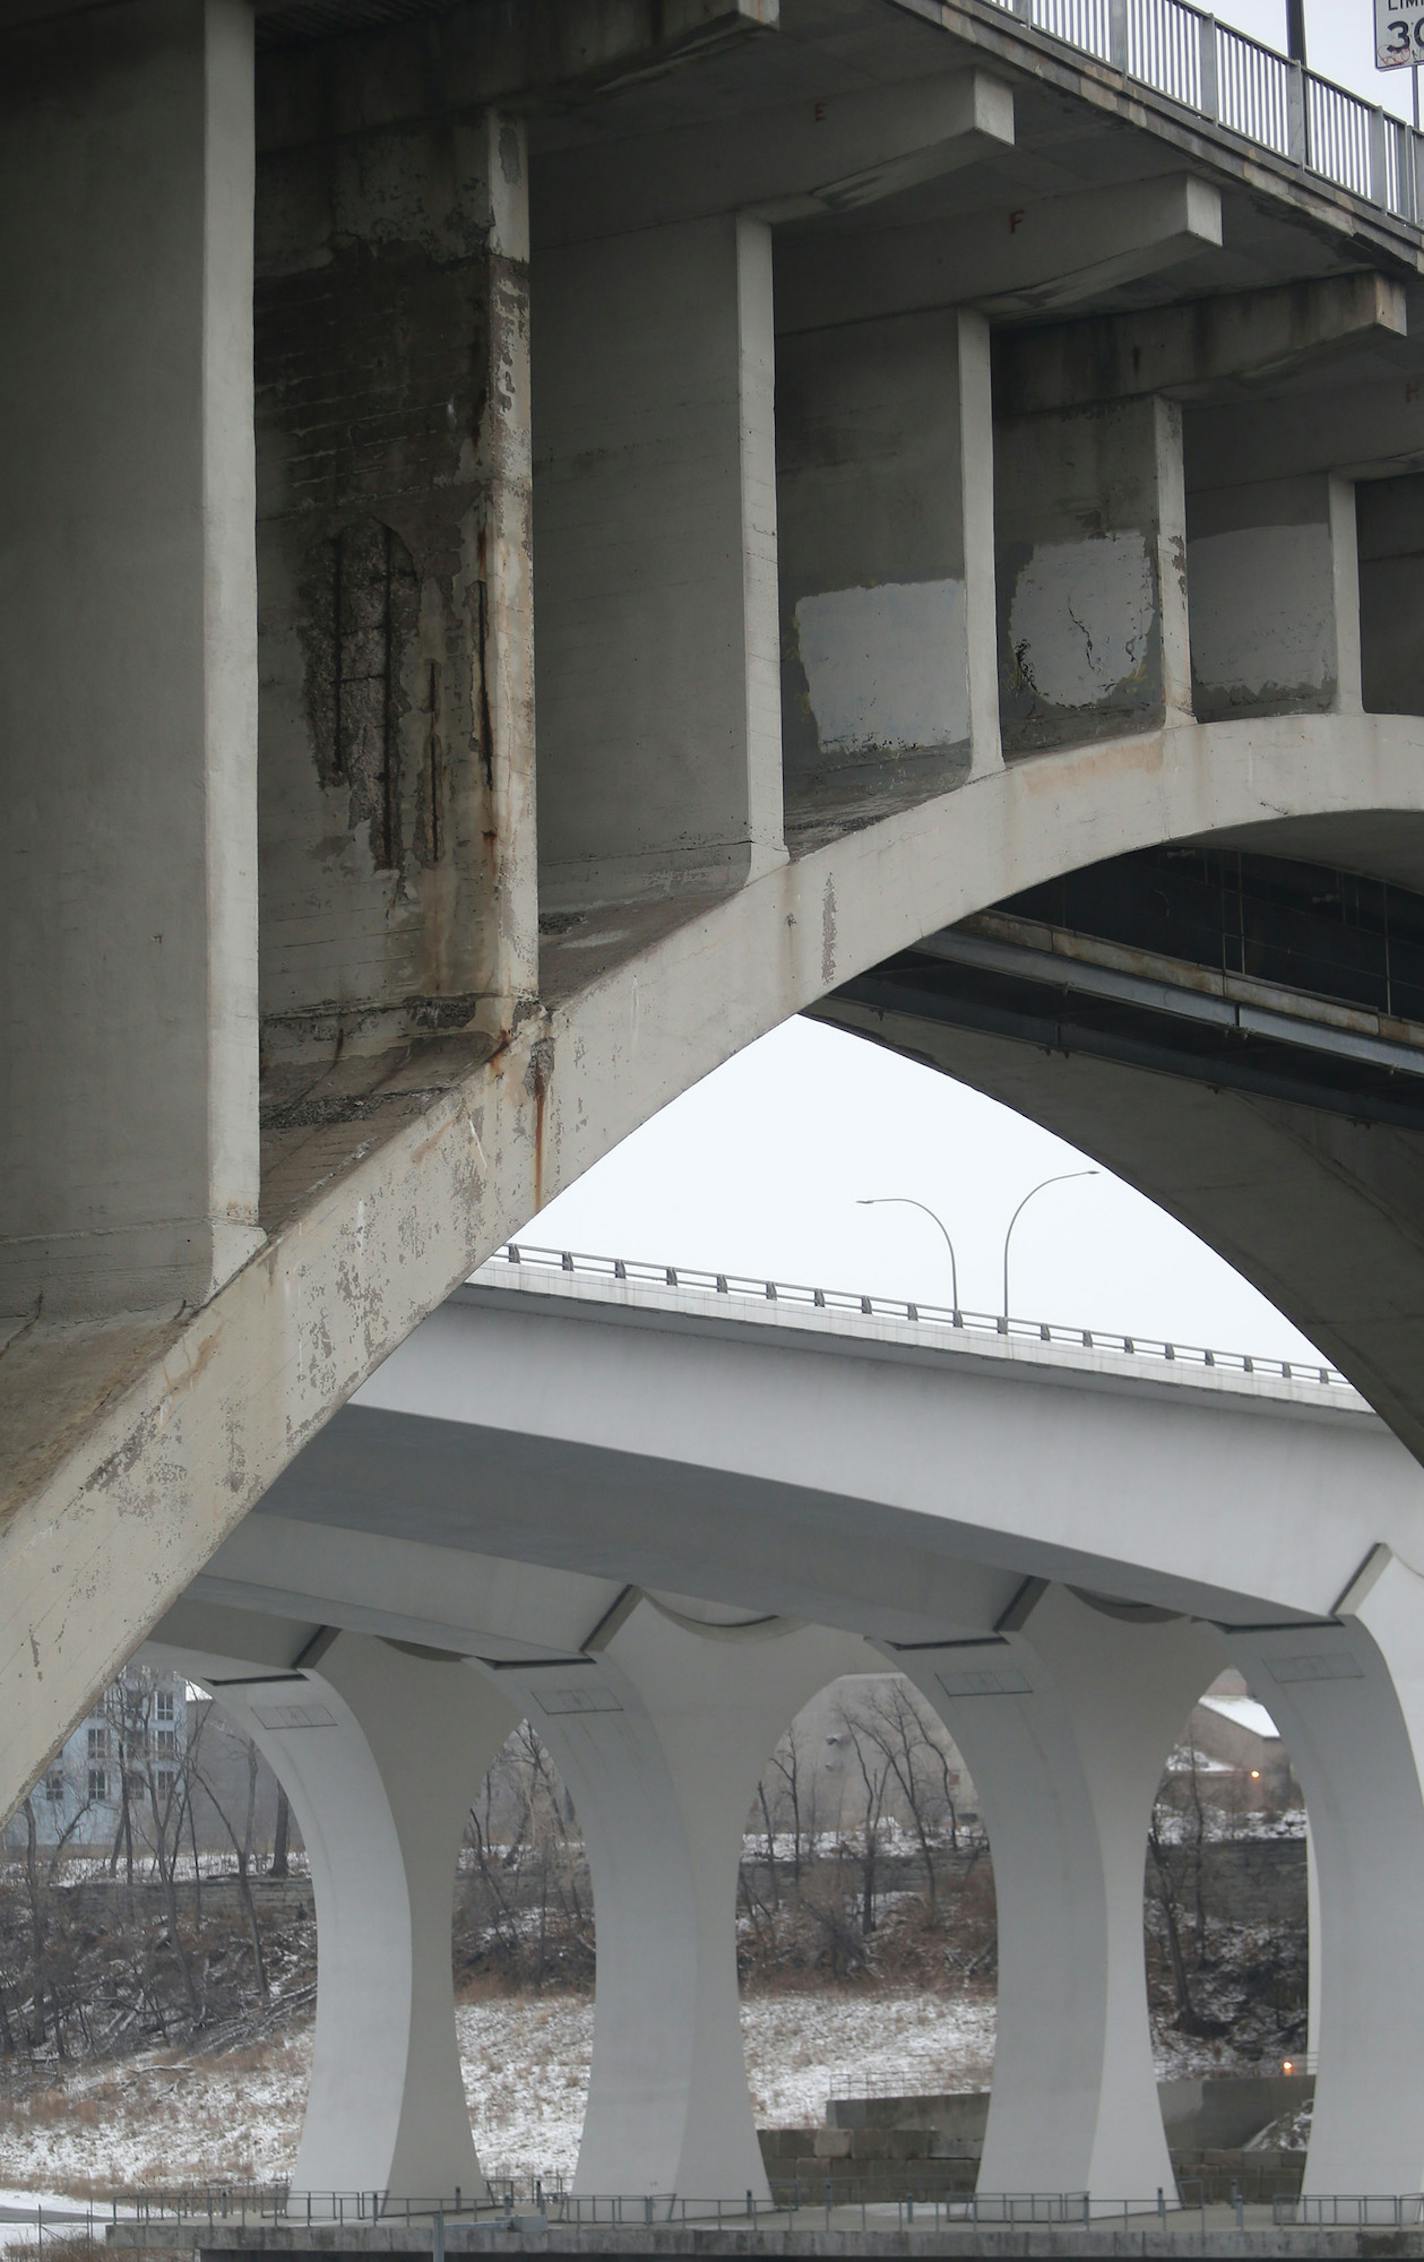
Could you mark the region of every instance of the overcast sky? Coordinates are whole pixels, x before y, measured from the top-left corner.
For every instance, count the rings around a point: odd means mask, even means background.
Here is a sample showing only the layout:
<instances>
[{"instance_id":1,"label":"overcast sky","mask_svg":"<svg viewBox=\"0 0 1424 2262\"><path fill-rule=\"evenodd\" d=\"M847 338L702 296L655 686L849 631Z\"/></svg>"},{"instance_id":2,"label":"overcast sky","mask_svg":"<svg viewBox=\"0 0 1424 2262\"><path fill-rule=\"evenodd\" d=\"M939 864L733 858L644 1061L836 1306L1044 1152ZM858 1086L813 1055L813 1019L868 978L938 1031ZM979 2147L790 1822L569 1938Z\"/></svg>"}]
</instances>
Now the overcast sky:
<instances>
[{"instance_id":1,"label":"overcast sky","mask_svg":"<svg viewBox=\"0 0 1424 2262\"><path fill-rule=\"evenodd\" d=\"M858 1196L910 1195L938 1210L956 1243L962 1301L968 1309L998 1309L1004 1229L1017 1201L1039 1178L1089 1166L1087 1158L979 1095L849 1037L797 1020L756 1045L666 1111L543 1213L527 1240L948 1303L949 1261L932 1223L908 1208L857 1208ZM1047 1189L1026 1211L1014 1236L1010 1300L1019 1314L1285 1357L1309 1348L1293 1328L1219 1259L1132 1190L1106 1174ZM1312 67L1407 116L1410 74L1373 69L1373 0L1307 0L1307 40ZM1285 0L1220 0L1215 13L1267 43L1285 46Z\"/></svg>"},{"instance_id":2,"label":"overcast sky","mask_svg":"<svg viewBox=\"0 0 1424 2262\"><path fill-rule=\"evenodd\" d=\"M1378 71L1374 65L1374 0L1306 0L1306 32L1309 64L1320 73L1407 117L1411 111L1411 74L1408 70ZM1218 0L1210 12L1267 44L1285 49L1285 0Z\"/></svg>"}]
</instances>

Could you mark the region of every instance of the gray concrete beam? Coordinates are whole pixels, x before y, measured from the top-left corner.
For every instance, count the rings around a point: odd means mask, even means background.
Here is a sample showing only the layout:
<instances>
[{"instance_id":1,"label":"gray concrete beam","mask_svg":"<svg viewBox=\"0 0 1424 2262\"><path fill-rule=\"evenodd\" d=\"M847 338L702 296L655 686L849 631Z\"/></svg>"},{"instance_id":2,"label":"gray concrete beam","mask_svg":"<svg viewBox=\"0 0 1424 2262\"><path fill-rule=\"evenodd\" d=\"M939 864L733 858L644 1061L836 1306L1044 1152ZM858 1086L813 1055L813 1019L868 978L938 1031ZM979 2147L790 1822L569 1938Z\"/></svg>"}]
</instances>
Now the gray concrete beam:
<instances>
[{"instance_id":1,"label":"gray concrete beam","mask_svg":"<svg viewBox=\"0 0 1424 2262\"><path fill-rule=\"evenodd\" d=\"M777 318L779 330L821 329L834 322L863 321L949 305L972 305L993 316L1043 314L1171 266L1222 244L1221 197L1217 187L1186 173L992 207L942 220L797 234L778 247Z\"/></svg>"},{"instance_id":2,"label":"gray concrete beam","mask_svg":"<svg viewBox=\"0 0 1424 2262\"><path fill-rule=\"evenodd\" d=\"M1407 332L1405 289L1396 279L1367 271L1163 306L1141 313L1106 315L999 338L996 351L996 403L1004 416L1058 411L1153 393L1186 399L1243 385L1271 383L1326 362L1351 347L1402 338Z\"/></svg>"},{"instance_id":3,"label":"gray concrete beam","mask_svg":"<svg viewBox=\"0 0 1424 2262\"><path fill-rule=\"evenodd\" d=\"M1361 593L1354 486L1327 474L1190 492L1187 501L1187 555L1193 707L1202 721L1251 713L1354 712L1361 706Z\"/></svg>"}]
</instances>

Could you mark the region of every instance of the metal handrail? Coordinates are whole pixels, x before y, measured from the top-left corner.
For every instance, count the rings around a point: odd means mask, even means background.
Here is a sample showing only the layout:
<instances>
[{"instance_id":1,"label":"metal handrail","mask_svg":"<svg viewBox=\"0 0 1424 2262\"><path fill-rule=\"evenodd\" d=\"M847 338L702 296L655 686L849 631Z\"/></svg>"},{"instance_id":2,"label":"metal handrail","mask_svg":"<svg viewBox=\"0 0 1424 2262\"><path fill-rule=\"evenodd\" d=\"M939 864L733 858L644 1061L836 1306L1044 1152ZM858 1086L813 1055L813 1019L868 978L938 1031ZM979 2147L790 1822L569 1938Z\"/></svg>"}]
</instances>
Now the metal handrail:
<instances>
[{"instance_id":1,"label":"metal handrail","mask_svg":"<svg viewBox=\"0 0 1424 2262\"><path fill-rule=\"evenodd\" d=\"M988 5L1143 84L1184 108L1417 227L1424 218L1420 153L1424 138L1407 122L1184 0L987 0Z\"/></svg>"},{"instance_id":2,"label":"metal handrail","mask_svg":"<svg viewBox=\"0 0 1424 2262\"><path fill-rule=\"evenodd\" d=\"M712 1300L783 1307L857 1320L866 1318L912 1325L934 1335L985 1337L1087 1350L1152 1366L1186 1366L1306 1384L1323 1389L1354 1389L1342 1371L1320 1361L1290 1360L1187 1344L1159 1337L970 1311L919 1302L634 1259L618 1258L513 1242L503 1245L470 1280L482 1286L498 1280L500 1265L535 1275L554 1273L623 1288L667 1289Z\"/></svg>"}]
</instances>

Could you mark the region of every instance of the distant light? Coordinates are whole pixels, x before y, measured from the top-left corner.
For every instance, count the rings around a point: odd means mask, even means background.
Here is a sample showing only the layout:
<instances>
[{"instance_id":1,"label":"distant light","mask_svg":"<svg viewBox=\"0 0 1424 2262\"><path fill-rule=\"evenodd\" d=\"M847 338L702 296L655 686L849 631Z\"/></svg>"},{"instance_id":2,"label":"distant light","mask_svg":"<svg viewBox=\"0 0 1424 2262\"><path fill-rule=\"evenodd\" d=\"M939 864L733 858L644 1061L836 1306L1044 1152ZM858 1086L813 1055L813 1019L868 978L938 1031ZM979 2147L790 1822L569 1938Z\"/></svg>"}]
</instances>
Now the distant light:
<instances>
[{"instance_id":1,"label":"distant light","mask_svg":"<svg viewBox=\"0 0 1424 2262\"><path fill-rule=\"evenodd\" d=\"M1294 2061L1290 2059L1283 2060L1282 2069L1283 2074L1288 2076L1293 2074L1295 2070Z\"/></svg>"},{"instance_id":2,"label":"distant light","mask_svg":"<svg viewBox=\"0 0 1424 2262\"><path fill-rule=\"evenodd\" d=\"M1261 1778L1261 1771L1255 1767L1250 1770L1250 1779L1258 1782Z\"/></svg>"}]
</instances>

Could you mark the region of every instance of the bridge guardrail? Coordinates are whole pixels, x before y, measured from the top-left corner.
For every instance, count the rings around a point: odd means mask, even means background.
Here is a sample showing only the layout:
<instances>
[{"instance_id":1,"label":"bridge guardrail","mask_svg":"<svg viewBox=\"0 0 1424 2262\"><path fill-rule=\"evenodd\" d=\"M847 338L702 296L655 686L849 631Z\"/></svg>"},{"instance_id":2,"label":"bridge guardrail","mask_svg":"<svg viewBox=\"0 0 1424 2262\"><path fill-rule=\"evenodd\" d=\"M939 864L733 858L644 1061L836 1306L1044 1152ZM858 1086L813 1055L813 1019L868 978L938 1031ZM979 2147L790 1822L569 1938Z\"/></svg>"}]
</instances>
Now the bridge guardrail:
<instances>
[{"instance_id":1,"label":"bridge guardrail","mask_svg":"<svg viewBox=\"0 0 1424 2262\"><path fill-rule=\"evenodd\" d=\"M1409 123L1184 0L984 0L990 6L1117 70L1187 109L1415 226L1424 218L1420 152L1424 139Z\"/></svg>"},{"instance_id":2,"label":"bridge guardrail","mask_svg":"<svg viewBox=\"0 0 1424 2262\"><path fill-rule=\"evenodd\" d=\"M531 1274L558 1273L589 1281L678 1292L715 1301L774 1304L854 1318L880 1319L923 1328L929 1335L989 1337L1087 1350L1157 1366L1176 1364L1301 1383L1324 1389L1354 1389L1344 1374L1326 1362L1282 1359L1181 1343L1169 1339L992 1314L856 1292L756 1278L698 1268L549 1248L523 1242L504 1244L470 1280L482 1285L498 1279L501 1265Z\"/></svg>"}]
</instances>

